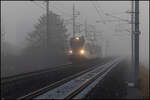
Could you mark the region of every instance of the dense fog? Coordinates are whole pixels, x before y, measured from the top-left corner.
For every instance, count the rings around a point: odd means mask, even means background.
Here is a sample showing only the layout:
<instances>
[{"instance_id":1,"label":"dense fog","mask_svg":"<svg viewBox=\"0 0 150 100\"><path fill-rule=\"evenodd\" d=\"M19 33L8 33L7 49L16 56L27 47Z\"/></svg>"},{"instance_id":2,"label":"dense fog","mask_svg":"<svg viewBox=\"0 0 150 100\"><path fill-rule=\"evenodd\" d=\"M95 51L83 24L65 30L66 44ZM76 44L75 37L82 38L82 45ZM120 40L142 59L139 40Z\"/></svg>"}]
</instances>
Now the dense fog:
<instances>
[{"instance_id":1,"label":"dense fog","mask_svg":"<svg viewBox=\"0 0 150 100\"><path fill-rule=\"evenodd\" d=\"M125 12L131 10L131 1L86 1L49 1L50 19L51 33L49 36L51 39L47 42L49 42L49 48L45 50L44 41L46 30L46 26L45 21L46 17L46 5L44 1L1 1L1 37L2 35L1 42L1 52L2 56L1 57L3 62L1 65L1 73L2 77L9 76L20 73L28 72L55 66L60 64L69 63L66 53L68 49L68 40L72 35L72 20L72 6L74 2L77 13L79 11L80 15L76 19L76 24L80 23L83 24L83 29L84 29L85 19L90 31L90 25L94 25L96 33L96 37L98 44L101 48L101 53L100 57L115 56L124 56L131 57L131 25L126 22L117 19L113 17L111 17L116 16L122 19L131 20L131 15ZM149 68L149 8L148 1L140 1L140 29L141 33L140 38L140 63L144 64L145 67ZM119 20L115 22L108 21L106 20ZM108 13L113 16L107 16L105 15ZM36 43L37 41L40 37L40 42ZM84 31L82 31L79 33L84 34ZM97 11L98 8L100 12Z\"/></svg>"}]
</instances>

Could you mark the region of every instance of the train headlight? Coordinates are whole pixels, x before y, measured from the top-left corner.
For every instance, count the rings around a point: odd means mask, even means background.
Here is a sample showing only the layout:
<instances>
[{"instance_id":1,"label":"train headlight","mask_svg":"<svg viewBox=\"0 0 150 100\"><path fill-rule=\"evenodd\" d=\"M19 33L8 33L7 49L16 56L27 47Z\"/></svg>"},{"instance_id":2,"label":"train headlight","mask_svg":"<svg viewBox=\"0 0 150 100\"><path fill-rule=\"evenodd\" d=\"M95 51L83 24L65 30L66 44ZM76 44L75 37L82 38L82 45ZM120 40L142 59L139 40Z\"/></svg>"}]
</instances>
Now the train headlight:
<instances>
[{"instance_id":1,"label":"train headlight","mask_svg":"<svg viewBox=\"0 0 150 100\"><path fill-rule=\"evenodd\" d=\"M74 38L77 40L79 40L79 37Z\"/></svg>"},{"instance_id":2,"label":"train headlight","mask_svg":"<svg viewBox=\"0 0 150 100\"><path fill-rule=\"evenodd\" d=\"M80 52L81 55L85 54L85 50L83 49L81 49Z\"/></svg>"},{"instance_id":3,"label":"train headlight","mask_svg":"<svg viewBox=\"0 0 150 100\"><path fill-rule=\"evenodd\" d=\"M71 50L69 50L69 54L72 54L74 52Z\"/></svg>"}]
</instances>

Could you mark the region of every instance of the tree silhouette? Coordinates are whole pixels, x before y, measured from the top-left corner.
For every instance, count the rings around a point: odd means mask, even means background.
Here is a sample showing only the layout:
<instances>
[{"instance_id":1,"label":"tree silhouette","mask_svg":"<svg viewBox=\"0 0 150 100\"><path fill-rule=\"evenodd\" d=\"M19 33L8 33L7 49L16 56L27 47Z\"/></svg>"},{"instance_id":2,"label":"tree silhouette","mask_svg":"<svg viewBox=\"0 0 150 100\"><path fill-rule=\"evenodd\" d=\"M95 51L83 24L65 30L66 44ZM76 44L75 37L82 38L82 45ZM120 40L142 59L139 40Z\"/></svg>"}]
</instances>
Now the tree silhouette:
<instances>
[{"instance_id":1,"label":"tree silhouette","mask_svg":"<svg viewBox=\"0 0 150 100\"><path fill-rule=\"evenodd\" d=\"M67 30L64 24L64 20L63 19L62 20L60 16L56 14L51 11L49 13L49 33L47 37L47 33L46 29L47 21L46 23L47 16L45 14L40 17L37 24L36 23L34 27L35 29L35 30L29 33L28 34L27 40L29 41L29 46L34 48L35 47L41 48L41 46L43 50L46 43L46 38L48 38L48 46L49 48L47 49L59 49L63 50L66 44L67 35L65 34Z\"/></svg>"},{"instance_id":2,"label":"tree silhouette","mask_svg":"<svg viewBox=\"0 0 150 100\"><path fill-rule=\"evenodd\" d=\"M65 50L66 48L68 35L66 34L67 30L64 24L64 20L58 15L50 11L49 14L49 33L47 37L47 33L46 29L47 21L47 16L44 14L39 18L37 23L34 26L34 30L27 35L28 44L27 48L25 48L22 56L23 58L22 62L26 62L26 64L38 65L42 65L49 64L56 62L58 63L60 61L65 60L66 54L65 55ZM48 47L45 48L46 44L46 38L48 38Z\"/></svg>"}]
</instances>

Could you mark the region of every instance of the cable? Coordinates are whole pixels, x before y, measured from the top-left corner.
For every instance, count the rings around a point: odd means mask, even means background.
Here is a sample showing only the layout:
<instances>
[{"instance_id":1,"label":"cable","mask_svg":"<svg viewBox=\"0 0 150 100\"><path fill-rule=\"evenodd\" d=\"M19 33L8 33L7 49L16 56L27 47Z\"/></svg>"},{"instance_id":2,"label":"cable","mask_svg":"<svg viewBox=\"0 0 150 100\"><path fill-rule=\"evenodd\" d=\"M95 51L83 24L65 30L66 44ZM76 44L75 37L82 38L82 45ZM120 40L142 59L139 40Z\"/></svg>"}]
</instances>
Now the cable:
<instances>
[{"instance_id":1,"label":"cable","mask_svg":"<svg viewBox=\"0 0 150 100\"><path fill-rule=\"evenodd\" d=\"M120 18L121 17L113 16L112 14L104 13L104 11L102 10L100 5L98 5L98 6L103 14L107 16L108 16L119 19L120 20L128 22L128 20ZM117 13L112 13L115 14L126 14L123 12L115 12ZM96 2L95 6L97 4Z\"/></svg>"},{"instance_id":2,"label":"cable","mask_svg":"<svg viewBox=\"0 0 150 100\"><path fill-rule=\"evenodd\" d=\"M104 15L109 16L113 18L115 18L121 21L129 22L129 20L123 19L119 17L111 15L112 14L107 13Z\"/></svg>"},{"instance_id":3,"label":"cable","mask_svg":"<svg viewBox=\"0 0 150 100\"><path fill-rule=\"evenodd\" d=\"M112 16L110 17L116 18L123 21L128 21L119 17L115 16L114 16L111 14L110 14L106 13L108 14L104 13L104 12L101 8L100 4L99 7L102 13L107 16ZM117 13L113 13L116 14L126 14L123 12L115 12ZM97 3L96 2L96 4L97 4Z\"/></svg>"},{"instance_id":4,"label":"cable","mask_svg":"<svg viewBox=\"0 0 150 100\"><path fill-rule=\"evenodd\" d=\"M45 10L45 8L41 6L41 5L36 2L32 1L34 2L30 1L33 3L38 7L39 7Z\"/></svg>"},{"instance_id":5,"label":"cable","mask_svg":"<svg viewBox=\"0 0 150 100\"><path fill-rule=\"evenodd\" d=\"M97 5L103 14L105 14L101 6L99 5L101 4ZM95 3L95 5L97 4L99 3Z\"/></svg>"},{"instance_id":6,"label":"cable","mask_svg":"<svg viewBox=\"0 0 150 100\"><path fill-rule=\"evenodd\" d=\"M127 14L125 12L117 12L113 13L110 14L114 14L116 15Z\"/></svg>"},{"instance_id":7,"label":"cable","mask_svg":"<svg viewBox=\"0 0 150 100\"><path fill-rule=\"evenodd\" d=\"M69 12L73 12L71 11L73 10L69 11L71 9L67 10L69 9L66 10L66 8L62 7L63 3L62 5L61 3L61 9L65 9L65 11ZM54 4L56 5L58 4ZM58 6L60 6L59 4ZM55 7L56 7L57 6L55 6ZM72 15L72 14L71 13L71 15Z\"/></svg>"},{"instance_id":8,"label":"cable","mask_svg":"<svg viewBox=\"0 0 150 100\"><path fill-rule=\"evenodd\" d=\"M55 8L60 12L66 15L67 16L71 17L72 15L69 14L59 9L58 7L54 6L53 7Z\"/></svg>"},{"instance_id":9,"label":"cable","mask_svg":"<svg viewBox=\"0 0 150 100\"><path fill-rule=\"evenodd\" d=\"M60 12L64 14L65 14L65 15L70 17L71 15L63 11L56 7L53 8L55 8ZM45 8L41 6L41 5L36 2L31 2L33 3L38 7L39 7L45 10Z\"/></svg>"},{"instance_id":10,"label":"cable","mask_svg":"<svg viewBox=\"0 0 150 100\"><path fill-rule=\"evenodd\" d=\"M97 14L101 17L102 20L103 18L95 4L92 2L91 2L93 6L96 10ZM105 21L103 19L104 23L105 25Z\"/></svg>"}]
</instances>

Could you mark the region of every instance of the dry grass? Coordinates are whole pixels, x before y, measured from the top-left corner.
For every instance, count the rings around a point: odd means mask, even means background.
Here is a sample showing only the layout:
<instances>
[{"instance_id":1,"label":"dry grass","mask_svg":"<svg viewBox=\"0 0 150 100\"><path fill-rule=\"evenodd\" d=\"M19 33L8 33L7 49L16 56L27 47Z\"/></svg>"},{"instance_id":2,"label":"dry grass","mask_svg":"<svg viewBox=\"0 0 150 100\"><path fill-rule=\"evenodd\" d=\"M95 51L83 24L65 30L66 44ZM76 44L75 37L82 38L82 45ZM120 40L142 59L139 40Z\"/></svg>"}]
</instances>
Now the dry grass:
<instances>
[{"instance_id":1,"label":"dry grass","mask_svg":"<svg viewBox=\"0 0 150 100\"><path fill-rule=\"evenodd\" d=\"M143 94L145 99L149 99L149 70L147 69L142 65L140 65L139 68L139 82L140 90L141 90Z\"/></svg>"}]
</instances>

